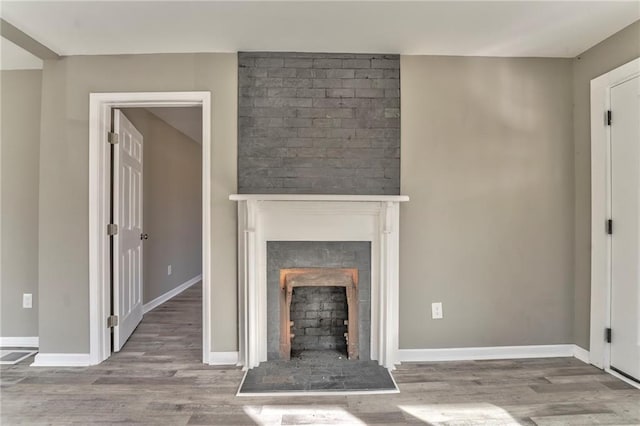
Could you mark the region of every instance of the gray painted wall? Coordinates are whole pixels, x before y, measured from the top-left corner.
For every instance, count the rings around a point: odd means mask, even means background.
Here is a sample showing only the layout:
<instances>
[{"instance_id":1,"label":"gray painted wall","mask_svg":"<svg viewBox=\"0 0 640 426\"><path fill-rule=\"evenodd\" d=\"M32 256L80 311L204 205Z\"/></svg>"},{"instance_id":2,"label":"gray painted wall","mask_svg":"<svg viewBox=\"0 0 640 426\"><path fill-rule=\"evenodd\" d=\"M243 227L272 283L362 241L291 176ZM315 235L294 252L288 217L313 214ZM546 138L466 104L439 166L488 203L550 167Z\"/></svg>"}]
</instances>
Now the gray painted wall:
<instances>
[{"instance_id":1,"label":"gray painted wall","mask_svg":"<svg viewBox=\"0 0 640 426\"><path fill-rule=\"evenodd\" d=\"M160 54L154 55L98 56L80 56L45 62L43 75L39 215L39 287L40 299L47 302L40 306L39 317L41 353L88 353L89 342L88 176L89 92L172 91L206 90L212 92L211 213L213 251L211 257L214 274L212 278L212 331L214 351L237 351L236 268L236 204L228 200L229 194L236 192L237 55L233 54Z\"/></svg>"},{"instance_id":2,"label":"gray painted wall","mask_svg":"<svg viewBox=\"0 0 640 426\"><path fill-rule=\"evenodd\" d=\"M521 59L404 56L401 60L402 104L402 193L411 196L411 202L401 205L400 256L400 348L435 348L573 343L573 184L572 63L570 59ZM431 302L443 302L444 320L431 320L430 309Z\"/></svg>"},{"instance_id":3,"label":"gray painted wall","mask_svg":"<svg viewBox=\"0 0 640 426\"><path fill-rule=\"evenodd\" d=\"M574 137L575 177L575 292L574 343L588 350L590 337L591 245L591 171L590 98L590 80L640 56L640 20L631 25L578 56L573 62L573 95L574 111L573 115Z\"/></svg>"},{"instance_id":4,"label":"gray painted wall","mask_svg":"<svg viewBox=\"0 0 640 426\"><path fill-rule=\"evenodd\" d=\"M149 234L149 239L144 241L143 275L144 279L143 302L147 303L175 288L202 273L202 146L154 115L142 109L133 108L121 110L144 136L143 194L143 228L145 233ZM197 115L202 113L200 108L190 108L192 114ZM168 275L167 270L169 263L172 267L172 274Z\"/></svg>"},{"instance_id":5,"label":"gray painted wall","mask_svg":"<svg viewBox=\"0 0 640 426\"><path fill-rule=\"evenodd\" d=\"M29 337L38 336L38 193L41 89L42 74L40 70L0 71L1 123L1 208L1 219L0 300L0 337ZM31 293L33 297L33 309L22 309L22 293Z\"/></svg>"},{"instance_id":6,"label":"gray painted wall","mask_svg":"<svg viewBox=\"0 0 640 426\"><path fill-rule=\"evenodd\" d=\"M315 53L241 52L239 56L239 112L238 185L240 193L398 194L400 169L400 75L398 55L380 55Z\"/></svg>"}]
</instances>

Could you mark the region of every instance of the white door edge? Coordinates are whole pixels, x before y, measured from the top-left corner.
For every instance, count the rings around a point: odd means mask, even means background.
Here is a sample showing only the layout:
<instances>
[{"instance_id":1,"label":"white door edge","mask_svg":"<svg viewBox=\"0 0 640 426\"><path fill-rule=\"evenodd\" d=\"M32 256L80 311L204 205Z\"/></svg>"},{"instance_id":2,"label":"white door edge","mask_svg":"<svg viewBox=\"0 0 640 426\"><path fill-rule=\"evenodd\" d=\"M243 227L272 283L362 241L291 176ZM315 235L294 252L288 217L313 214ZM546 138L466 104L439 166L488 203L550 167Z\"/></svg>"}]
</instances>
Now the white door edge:
<instances>
[{"instance_id":1,"label":"white door edge","mask_svg":"<svg viewBox=\"0 0 640 426\"><path fill-rule=\"evenodd\" d=\"M212 265L210 253L212 248L211 233L211 187L210 183L211 169L211 93L206 91L195 91L191 92L143 92L91 93L89 113L89 263L90 349L90 365L99 364L110 356L110 332L106 325L110 310L109 239L106 233L110 206L108 185L109 181L109 145L107 141L107 135L110 129L111 108L142 107L201 107L203 131L202 158L202 213L203 299L203 343L202 358L204 363L208 363L213 341L211 333L211 289Z\"/></svg>"},{"instance_id":2,"label":"white door edge","mask_svg":"<svg viewBox=\"0 0 640 426\"><path fill-rule=\"evenodd\" d=\"M605 225L611 214L610 193L610 154L609 149L610 131L605 120L606 112L610 107L610 99L609 95L611 88L627 80L640 75L640 57L627 63L591 81L591 270L590 349L590 363L602 369L609 370L609 345L605 341L605 329L610 326L611 261L611 240L606 231Z\"/></svg>"}]
</instances>

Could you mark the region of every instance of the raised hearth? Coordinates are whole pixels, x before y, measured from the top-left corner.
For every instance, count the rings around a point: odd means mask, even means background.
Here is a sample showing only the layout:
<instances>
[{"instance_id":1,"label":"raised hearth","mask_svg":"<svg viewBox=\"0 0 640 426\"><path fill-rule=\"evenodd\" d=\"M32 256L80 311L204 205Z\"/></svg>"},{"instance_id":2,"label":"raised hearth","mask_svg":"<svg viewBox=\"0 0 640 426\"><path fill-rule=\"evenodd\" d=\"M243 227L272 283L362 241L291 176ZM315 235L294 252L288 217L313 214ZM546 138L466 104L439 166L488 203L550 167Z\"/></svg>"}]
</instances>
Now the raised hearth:
<instances>
[{"instance_id":1,"label":"raised hearth","mask_svg":"<svg viewBox=\"0 0 640 426\"><path fill-rule=\"evenodd\" d=\"M313 195L239 194L230 196L231 200L238 201L238 259L239 331L239 359L245 369L251 369L267 359L267 241L368 241L371 245L371 319L370 358L386 368L393 369L398 360L398 260L399 203L410 200L407 196L365 195Z\"/></svg>"}]
</instances>

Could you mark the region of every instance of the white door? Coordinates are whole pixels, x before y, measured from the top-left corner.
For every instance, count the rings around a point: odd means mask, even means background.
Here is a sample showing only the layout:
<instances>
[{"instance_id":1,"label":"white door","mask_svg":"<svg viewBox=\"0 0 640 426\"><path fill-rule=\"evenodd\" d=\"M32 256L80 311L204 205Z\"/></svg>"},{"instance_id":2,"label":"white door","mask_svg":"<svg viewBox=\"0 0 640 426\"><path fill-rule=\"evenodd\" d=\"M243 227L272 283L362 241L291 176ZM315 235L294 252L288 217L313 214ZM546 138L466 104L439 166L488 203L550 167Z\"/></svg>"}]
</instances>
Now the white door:
<instances>
[{"instance_id":1,"label":"white door","mask_svg":"<svg viewBox=\"0 0 640 426\"><path fill-rule=\"evenodd\" d=\"M142 263L143 247L142 243L143 193L143 136L119 110L114 110L114 132L118 134L118 142L114 150L114 199L113 203L114 223L118 225L118 232L114 239L113 270L113 313L118 316L118 323L114 328L113 343L114 351L119 352L143 317L142 305Z\"/></svg>"},{"instance_id":2,"label":"white door","mask_svg":"<svg viewBox=\"0 0 640 426\"><path fill-rule=\"evenodd\" d=\"M622 373L640 380L640 77L636 77L611 88L611 202L613 225L611 261L612 270L611 283L611 327L612 339L610 349L610 367Z\"/></svg>"}]
</instances>

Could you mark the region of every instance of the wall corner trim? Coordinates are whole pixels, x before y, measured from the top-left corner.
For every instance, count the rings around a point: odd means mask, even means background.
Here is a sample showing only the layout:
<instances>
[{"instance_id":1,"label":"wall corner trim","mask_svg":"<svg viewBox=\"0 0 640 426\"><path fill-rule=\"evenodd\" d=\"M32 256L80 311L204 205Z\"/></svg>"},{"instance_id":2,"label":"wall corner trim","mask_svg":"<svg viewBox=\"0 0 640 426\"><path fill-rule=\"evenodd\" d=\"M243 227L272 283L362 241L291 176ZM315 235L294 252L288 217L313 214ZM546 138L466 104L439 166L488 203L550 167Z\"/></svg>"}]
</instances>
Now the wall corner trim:
<instances>
[{"instance_id":1,"label":"wall corner trim","mask_svg":"<svg viewBox=\"0 0 640 426\"><path fill-rule=\"evenodd\" d=\"M590 364L590 352L587 350L577 345L574 345L574 351L573 356L579 360L585 363Z\"/></svg>"},{"instance_id":2,"label":"wall corner trim","mask_svg":"<svg viewBox=\"0 0 640 426\"><path fill-rule=\"evenodd\" d=\"M158 297L143 305L143 313L145 314L171 299L179 294L188 288L202 280L202 274L201 274L187 281L175 288L165 293Z\"/></svg>"},{"instance_id":3,"label":"wall corner trim","mask_svg":"<svg viewBox=\"0 0 640 426\"><path fill-rule=\"evenodd\" d=\"M235 351L231 352L211 352L209 356L208 365L238 365L239 357L239 352Z\"/></svg>"},{"instance_id":4,"label":"wall corner trim","mask_svg":"<svg viewBox=\"0 0 640 426\"><path fill-rule=\"evenodd\" d=\"M35 348L39 347L39 336L34 336L32 337L0 337L0 347L16 347Z\"/></svg>"},{"instance_id":5,"label":"wall corner trim","mask_svg":"<svg viewBox=\"0 0 640 426\"><path fill-rule=\"evenodd\" d=\"M40 353L35 356L35 361L30 365L33 367L83 367L92 365L90 354L86 353Z\"/></svg>"},{"instance_id":6,"label":"wall corner trim","mask_svg":"<svg viewBox=\"0 0 640 426\"><path fill-rule=\"evenodd\" d=\"M561 344L557 345L539 345L517 346L480 347L458 348L428 349L399 349L399 360L402 362L424 362L447 361L481 360L502 359L534 358L557 357L575 357L583 361L588 363L588 352L585 350L573 344Z\"/></svg>"}]
</instances>

